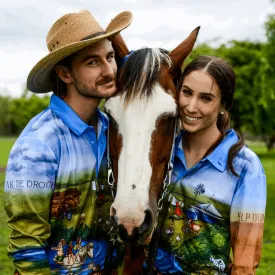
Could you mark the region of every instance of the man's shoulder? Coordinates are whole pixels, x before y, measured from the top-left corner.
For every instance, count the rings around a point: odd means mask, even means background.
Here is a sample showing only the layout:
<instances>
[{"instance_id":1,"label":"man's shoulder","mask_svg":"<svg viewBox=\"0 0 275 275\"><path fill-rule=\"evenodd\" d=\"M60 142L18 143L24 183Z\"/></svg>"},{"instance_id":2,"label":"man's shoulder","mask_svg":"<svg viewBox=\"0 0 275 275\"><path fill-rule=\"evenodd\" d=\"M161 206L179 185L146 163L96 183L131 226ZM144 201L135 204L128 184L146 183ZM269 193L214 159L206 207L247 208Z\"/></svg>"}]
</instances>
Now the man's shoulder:
<instances>
[{"instance_id":1,"label":"man's shoulder","mask_svg":"<svg viewBox=\"0 0 275 275\"><path fill-rule=\"evenodd\" d=\"M27 145L35 149L39 144L51 147L50 148L55 151L55 147L59 144L58 133L58 128L61 126L58 126L59 120L55 115L49 107L31 119L18 138L14 146L15 147L21 147L25 144L29 144Z\"/></svg>"},{"instance_id":2,"label":"man's shoulder","mask_svg":"<svg viewBox=\"0 0 275 275\"><path fill-rule=\"evenodd\" d=\"M53 136L57 136L57 134L64 125L57 115L49 108L48 108L43 111L31 119L20 135L18 139L24 138L28 137L41 140L42 141L47 141L53 137Z\"/></svg>"}]
</instances>

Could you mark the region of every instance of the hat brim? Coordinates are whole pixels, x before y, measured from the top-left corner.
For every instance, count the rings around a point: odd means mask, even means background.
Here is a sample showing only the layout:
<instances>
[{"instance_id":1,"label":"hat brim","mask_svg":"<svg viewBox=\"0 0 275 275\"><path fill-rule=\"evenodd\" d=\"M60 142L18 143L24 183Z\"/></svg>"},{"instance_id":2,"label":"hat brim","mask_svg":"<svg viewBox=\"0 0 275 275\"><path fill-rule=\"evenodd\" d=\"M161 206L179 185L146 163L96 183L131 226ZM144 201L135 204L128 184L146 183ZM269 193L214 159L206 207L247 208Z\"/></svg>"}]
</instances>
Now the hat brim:
<instances>
[{"instance_id":1,"label":"hat brim","mask_svg":"<svg viewBox=\"0 0 275 275\"><path fill-rule=\"evenodd\" d=\"M35 93L44 93L49 92L53 90L52 76L52 72L57 63L63 59L80 50L102 40L117 34L121 31L126 28L131 24L132 20L132 16L131 12L126 11L119 14L112 20L106 29L106 33L89 39L73 43L66 46L60 48L50 53L39 61L33 68L30 72L27 79L27 86L29 90Z\"/></svg>"}]
</instances>

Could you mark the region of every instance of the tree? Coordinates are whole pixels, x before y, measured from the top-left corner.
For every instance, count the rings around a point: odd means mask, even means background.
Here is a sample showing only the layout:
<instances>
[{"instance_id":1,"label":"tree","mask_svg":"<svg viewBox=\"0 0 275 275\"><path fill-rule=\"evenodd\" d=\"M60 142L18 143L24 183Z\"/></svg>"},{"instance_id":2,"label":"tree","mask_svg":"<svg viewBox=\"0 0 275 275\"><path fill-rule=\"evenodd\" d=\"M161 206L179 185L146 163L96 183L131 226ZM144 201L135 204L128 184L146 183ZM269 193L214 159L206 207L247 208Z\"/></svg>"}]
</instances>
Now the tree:
<instances>
[{"instance_id":1,"label":"tree","mask_svg":"<svg viewBox=\"0 0 275 275\"><path fill-rule=\"evenodd\" d=\"M11 104L11 98L7 96L1 96L0 99L0 135L11 135L13 130L13 126L11 120L10 106Z\"/></svg>"},{"instance_id":2,"label":"tree","mask_svg":"<svg viewBox=\"0 0 275 275\"><path fill-rule=\"evenodd\" d=\"M262 66L261 71L262 78L261 83L262 97L260 103L260 107L258 111L259 123L258 127L262 132L264 136L270 136L275 134L275 50L275 14L270 14L265 24L265 28L266 32L267 42L264 48L263 62L264 66Z\"/></svg>"},{"instance_id":3,"label":"tree","mask_svg":"<svg viewBox=\"0 0 275 275\"><path fill-rule=\"evenodd\" d=\"M10 110L11 122L15 125L14 134L19 134L24 128L31 119L42 111L47 108L49 104L50 98L49 96L39 97L37 95L33 94L30 97L24 96L20 98L16 98L12 100L10 106Z\"/></svg>"},{"instance_id":4,"label":"tree","mask_svg":"<svg viewBox=\"0 0 275 275\"><path fill-rule=\"evenodd\" d=\"M234 103L232 108L230 111L233 127L240 132L246 131L256 133L258 123L257 119L258 109L262 95L261 88L261 70L259 70L263 65L262 61L263 51L263 45L262 43L246 41L236 41L232 40L228 44L220 46L219 50L220 56L227 60L231 64L235 71L236 75L236 88L234 98Z\"/></svg>"}]
</instances>

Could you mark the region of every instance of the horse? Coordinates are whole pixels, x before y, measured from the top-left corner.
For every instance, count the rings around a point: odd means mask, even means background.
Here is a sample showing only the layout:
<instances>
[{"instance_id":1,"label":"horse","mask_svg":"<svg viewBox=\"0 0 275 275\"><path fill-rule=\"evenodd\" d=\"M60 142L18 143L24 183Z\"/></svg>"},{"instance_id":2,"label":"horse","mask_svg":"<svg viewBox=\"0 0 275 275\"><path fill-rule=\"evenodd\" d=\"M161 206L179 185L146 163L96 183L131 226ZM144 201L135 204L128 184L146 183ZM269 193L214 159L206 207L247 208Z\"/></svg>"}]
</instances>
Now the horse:
<instances>
[{"instance_id":1,"label":"horse","mask_svg":"<svg viewBox=\"0 0 275 275\"><path fill-rule=\"evenodd\" d=\"M126 59L119 72L118 79L118 93L106 100L105 111L109 118L108 141L108 158L111 165L109 176L112 175L114 182L110 182L116 193L114 201L110 208L111 223L121 241L135 245L149 244L157 223L157 216L162 204L163 195L171 177L173 150L173 145L176 133L176 126L178 121L177 82L180 78L183 62L192 50L199 31L199 27L190 33L190 35L171 52L161 49L143 48L129 54L127 46L120 34L115 36L111 40L116 53L116 57L119 62ZM137 269L136 273L130 272L128 274L142 274Z\"/></svg>"}]
</instances>

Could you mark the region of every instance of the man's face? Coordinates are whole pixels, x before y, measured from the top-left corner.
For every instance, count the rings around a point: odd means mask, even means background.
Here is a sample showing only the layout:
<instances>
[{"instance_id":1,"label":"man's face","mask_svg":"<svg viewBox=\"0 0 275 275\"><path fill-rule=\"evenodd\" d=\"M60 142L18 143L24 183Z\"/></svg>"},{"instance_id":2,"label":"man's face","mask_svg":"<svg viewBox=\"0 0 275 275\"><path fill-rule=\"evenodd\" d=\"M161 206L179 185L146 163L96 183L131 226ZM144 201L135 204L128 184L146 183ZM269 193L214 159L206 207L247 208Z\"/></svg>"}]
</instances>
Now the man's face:
<instances>
[{"instance_id":1,"label":"man's face","mask_svg":"<svg viewBox=\"0 0 275 275\"><path fill-rule=\"evenodd\" d=\"M76 53L72 60L70 72L72 80L71 87L70 88L75 90L83 96L88 97L100 99L103 98L107 98L113 95L116 91L116 80L117 66L115 60L115 55L114 50L109 40L105 39L105 40L99 42L88 47L83 49Z\"/></svg>"}]
</instances>

